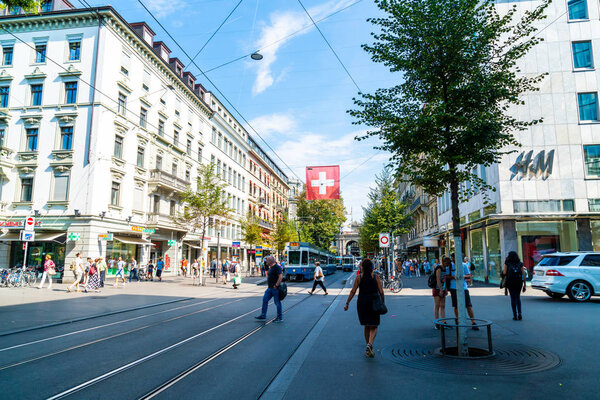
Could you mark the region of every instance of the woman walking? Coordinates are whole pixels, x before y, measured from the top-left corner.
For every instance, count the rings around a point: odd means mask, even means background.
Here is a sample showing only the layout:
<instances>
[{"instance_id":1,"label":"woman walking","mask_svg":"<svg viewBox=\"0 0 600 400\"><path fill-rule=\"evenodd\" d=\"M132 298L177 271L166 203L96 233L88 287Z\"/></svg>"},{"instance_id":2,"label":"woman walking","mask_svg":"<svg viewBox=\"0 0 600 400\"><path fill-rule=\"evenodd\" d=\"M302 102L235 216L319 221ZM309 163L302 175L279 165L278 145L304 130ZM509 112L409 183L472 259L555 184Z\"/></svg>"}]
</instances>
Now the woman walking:
<instances>
[{"instance_id":1,"label":"woman walking","mask_svg":"<svg viewBox=\"0 0 600 400\"><path fill-rule=\"evenodd\" d=\"M447 293L445 282L446 278L445 270L451 266L451 262L450 258L446 257L442 261L442 266L436 265L433 273L435 277L436 287L432 289L432 294L434 301L434 317L436 320L440 318L445 318L445 300ZM440 325L434 324L435 329L440 329Z\"/></svg>"},{"instance_id":2,"label":"woman walking","mask_svg":"<svg viewBox=\"0 0 600 400\"><path fill-rule=\"evenodd\" d=\"M99 292L100 282L98 266L100 259L98 258L92 262L89 271L88 275L89 275L88 281L85 287L87 291L92 291Z\"/></svg>"},{"instance_id":3,"label":"woman walking","mask_svg":"<svg viewBox=\"0 0 600 400\"><path fill-rule=\"evenodd\" d=\"M320 262L317 261L315 264L314 279L312 290L308 292L311 296L313 294L316 289L317 285L318 285L323 289L324 293L324 295L328 295L327 289L326 288L324 284L324 276L322 268L320 266Z\"/></svg>"},{"instance_id":4,"label":"woman walking","mask_svg":"<svg viewBox=\"0 0 600 400\"><path fill-rule=\"evenodd\" d=\"M44 270L39 287L37 288L42 289L43 286L47 276L49 283L47 289L51 290L52 284L52 275L55 275L56 273L55 265L51 258L50 254L45 255Z\"/></svg>"},{"instance_id":5,"label":"woman walking","mask_svg":"<svg viewBox=\"0 0 600 400\"><path fill-rule=\"evenodd\" d=\"M379 276L375 275L373 271L373 262L369 259L364 259L361 264L361 274L356 277L353 287L349 295L343 311L347 311L350 302L359 288L357 307L358 316L360 323L364 328L364 335L366 343L365 355L370 358L374 358L373 343L377 333L380 322L380 315L373 311L373 299L378 292L384 302L384 294Z\"/></svg>"},{"instance_id":6,"label":"woman walking","mask_svg":"<svg viewBox=\"0 0 600 400\"><path fill-rule=\"evenodd\" d=\"M525 280L526 276L526 271L516 252L510 251L506 259L503 268L503 274L505 278L505 286L508 290L510 294L512 311L513 311L513 320L522 320L521 299L520 300L521 291L522 289L523 294L526 290Z\"/></svg>"}]
</instances>

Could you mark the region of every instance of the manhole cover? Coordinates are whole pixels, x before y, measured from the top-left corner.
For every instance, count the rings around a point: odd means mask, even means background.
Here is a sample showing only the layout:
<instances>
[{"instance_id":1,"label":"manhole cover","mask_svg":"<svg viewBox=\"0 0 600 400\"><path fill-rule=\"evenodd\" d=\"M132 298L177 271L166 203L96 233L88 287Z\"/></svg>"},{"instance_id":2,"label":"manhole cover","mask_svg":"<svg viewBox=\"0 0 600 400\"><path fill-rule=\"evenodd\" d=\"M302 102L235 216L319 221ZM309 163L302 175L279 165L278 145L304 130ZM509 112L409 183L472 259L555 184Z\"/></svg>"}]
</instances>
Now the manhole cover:
<instances>
[{"instance_id":1,"label":"manhole cover","mask_svg":"<svg viewBox=\"0 0 600 400\"><path fill-rule=\"evenodd\" d=\"M495 356L483 359L455 359L442 356L433 348L404 348L397 346L382 350L383 356L396 363L412 368L436 372L461 375L498 376L540 372L556 367L561 363L560 358L554 353L522 345L507 345L494 348Z\"/></svg>"}]
</instances>

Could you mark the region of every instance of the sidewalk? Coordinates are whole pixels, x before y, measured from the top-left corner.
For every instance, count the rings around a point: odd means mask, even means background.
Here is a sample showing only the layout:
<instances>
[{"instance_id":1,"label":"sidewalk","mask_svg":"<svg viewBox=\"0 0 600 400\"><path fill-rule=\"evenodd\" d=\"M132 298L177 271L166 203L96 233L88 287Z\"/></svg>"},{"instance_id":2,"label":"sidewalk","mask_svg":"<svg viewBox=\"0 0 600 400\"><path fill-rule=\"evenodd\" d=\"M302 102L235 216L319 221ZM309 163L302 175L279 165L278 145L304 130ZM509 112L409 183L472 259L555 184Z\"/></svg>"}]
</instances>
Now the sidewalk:
<instances>
[{"instance_id":1,"label":"sidewalk","mask_svg":"<svg viewBox=\"0 0 600 400\"><path fill-rule=\"evenodd\" d=\"M512 349L522 344L554 353L563 361L558 367L542 372L495 376L468 375L473 372L484 374L485 362L469 359L468 366L459 375L443 372L433 363L427 370L412 368L392 361L391 348L409 351L440 348L440 333L433 328L433 305L431 289L427 288L426 277L405 279L405 288L397 295L385 293L389 313L383 317L375 343L376 357L368 360L364 355L364 337L356 312L356 300L353 300L348 311L344 313L343 308L349 288L345 289L329 319L296 374L286 379L289 383L284 399L306 399L317 393L319 398L354 399L375 398L380 399L407 398L411 399L450 398L483 399L515 399L594 398L600 391L600 382L597 378L597 362L600 352L597 339L600 326L598 315L599 299L581 304L564 300L554 301L541 292L529 290L522 296L524 321L513 321L509 298L497 287L475 287L470 290L476 317L494 321L492 330L495 349ZM470 343L485 344L485 331L474 332L469 330ZM445 315L453 315L449 296ZM452 339L453 331L447 331L448 338Z\"/></svg>"}]
</instances>

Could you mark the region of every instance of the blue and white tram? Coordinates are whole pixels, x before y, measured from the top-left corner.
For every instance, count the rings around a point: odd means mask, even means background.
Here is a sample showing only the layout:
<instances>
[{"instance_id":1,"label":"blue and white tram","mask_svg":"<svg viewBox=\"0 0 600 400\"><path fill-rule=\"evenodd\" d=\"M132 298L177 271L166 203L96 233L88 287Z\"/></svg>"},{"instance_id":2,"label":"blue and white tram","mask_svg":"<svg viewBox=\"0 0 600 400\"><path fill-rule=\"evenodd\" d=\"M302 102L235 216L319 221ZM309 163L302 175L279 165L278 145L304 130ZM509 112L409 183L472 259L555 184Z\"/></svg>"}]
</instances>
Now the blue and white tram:
<instances>
[{"instance_id":1,"label":"blue and white tram","mask_svg":"<svg viewBox=\"0 0 600 400\"><path fill-rule=\"evenodd\" d=\"M334 254L319 248L309 243L299 242L291 242L286 248L287 253L286 276L287 281L296 280L300 281L305 280L312 280L314 276L315 264L318 260L325 275L329 275L336 272L336 260Z\"/></svg>"},{"instance_id":2,"label":"blue and white tram","mask_svg":"<svg viewBox=\"0 0 600 400\"><path fill-rule=\"evenodd\" d=\"M342 270L345 272L349 272L354 270L355 266L355 257L351 255L347 255L342 257Z\"/></svg>"}]
</instances>

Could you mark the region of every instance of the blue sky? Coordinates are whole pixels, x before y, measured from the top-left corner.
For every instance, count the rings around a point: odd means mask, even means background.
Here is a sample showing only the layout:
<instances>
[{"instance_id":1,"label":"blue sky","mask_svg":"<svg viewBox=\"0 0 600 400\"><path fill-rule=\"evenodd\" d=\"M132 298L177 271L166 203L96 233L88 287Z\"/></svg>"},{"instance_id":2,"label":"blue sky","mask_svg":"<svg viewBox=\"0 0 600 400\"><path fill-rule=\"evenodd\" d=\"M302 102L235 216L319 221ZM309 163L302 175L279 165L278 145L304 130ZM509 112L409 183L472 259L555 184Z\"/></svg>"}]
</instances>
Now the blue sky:
<instances>
[{"instance_id":1,"label":"blue sky","mask_svg":"<svg viewBox=\"0 0 600 400\"><path fill-rule=\"evenodd\" d=\"M353 219L360 220L369 188L388 159L387 155L374 151L375 139L359 142L353 138L366 128L354 125L346 110L353 107L352 99L357 90L304 12L297 0L243 0L232 16L196 59L196 63L205 71L259 49L264 57L261 62L246 58L206 73L212 81L291 168L292 172L278 162L290 177L297 175L304 181L304 168L308 165L341 165L341 188L348 212L353 211ZM380 13L371 0L302 0L316 22L345 7L350 7L317 23L363 92L373 92L376 88L390 86L397 82L400 76L389 73L385 67L373 63L360 46L371 41L372 25L365 20ZM188 54L195 55L240 0L142 0L145 4L185 49ZM136 0L116 0L109 3L130 22L147 21L157 34L157 39L165 41L173 52L204 85L222 98L151 18ZM89 1L91 5L107 5L99 0Z\"/></svg>"}]
</instances>

